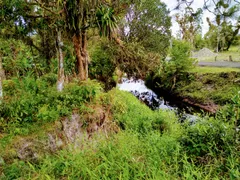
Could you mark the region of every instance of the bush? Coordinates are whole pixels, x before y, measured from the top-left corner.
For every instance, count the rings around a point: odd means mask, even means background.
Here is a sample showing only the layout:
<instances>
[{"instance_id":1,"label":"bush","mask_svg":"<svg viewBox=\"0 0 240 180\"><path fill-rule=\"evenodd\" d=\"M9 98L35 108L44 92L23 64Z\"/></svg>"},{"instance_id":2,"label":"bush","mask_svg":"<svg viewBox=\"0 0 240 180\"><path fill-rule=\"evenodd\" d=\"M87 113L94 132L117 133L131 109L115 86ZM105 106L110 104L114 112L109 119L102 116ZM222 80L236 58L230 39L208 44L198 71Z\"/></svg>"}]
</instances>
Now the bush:
<instances>
[{"instance_id":1,"label":"bush","mask_svg":"<svg viewBox=\"0 0 240 180\"><path fill-rule=\"evenodd\" d=\"M193 161L194 159L196 163L199 163L198 159L204 158L208 159L208 157L212 158L213 159L217 159L220 157L229 156L231 152L231 147L233 147L235 143L234 134L235 133L233 127L232 129L232 125L228 123L224 123L223 121L214 119L215 118L212 118L208 119L204 119L196 124L192 126L187 126L185 132L180 141L188 155L190 156ZM207 163L209 162L204 162Z\"/></svg>"},{"instance_id":2,"label":"bush","mask_svg":"<svg viewBox=\"0 0 240 180\"><path fill-rule=\"evenodd\" d=\"M48 83L49 86L54 86L57 82L57 77L58 79L57 74L53 73L47 73L49 74L44 74L44 75L40 77L40 80Z\"/></svg>"},{"instance_id":3,"label":"bush","mask_svg":"<svg viewBox=\"0 0 240 180\"><path fill-rule=\"evenodd\" d=\"M193 67L193 65L194 59L190 58L190 46L187 42L175 40L173 42L172 48L170 51L171 60L167 63L168 65L169 71L173 74L177 74L177 75L181 73L186 72Z\"/></svg>"},{"instance_id":4,"label":"bush","mask_svg":"<svg viewBox=\"0 0 240 180\"><path fill-rule=\"evenodd\" d=\"M56 120L60 117L70 115L73 109L80 108L85 102L93 101L99 92L101 92L101 86L97 83L93 81L89 81L81 83L73 83L67 84L62 92L58 92L55 86L53 87L49 87L47 86L53 82L45 81L44 82L44 78L38 79L27 77L20 80L15 79L9 80L4 82L4 100L0 108L0 117L2 117L6 123L10 124L14 124L24 126L24 123L41 122L47 122Z\"/></svg>"},{"instance_id":5,"label":"bush","mask_svg":"<svg viewBox=\"0 0 240 180\"><path fill-rule=\"evenodd\" d=\"M183 80L181 79L187 80L188 76L187 75L188 70L194 67L194 59L190 58L190 46L187 42L176 40L174 40L173 43L172 47L170 50L170 54L171 58L168 62L167 60L163 61L158 70L156 73L155 77L153 77L153 81L156 80L161 82L158 82L161 87L167 89L173 89L178 81Z\"/></svg>"},{"instance_id":6,"label":"bush","mask_svg":"<svg viewBox=\"0 0 240 180\"><path fill-rule=\"evenodd\" d=\"M110 47L105 41L101 41L99 44L98 42L94 49L90 51L91 62L89 66L89 76L94 79L96 79L104 83L105 85L105 89L110 89L114 86L116 85L116 81L114 81L114 72L116 68L116 62L114 62L113 51L114 51L114 47Z\"/></svg>"}]
</instances>

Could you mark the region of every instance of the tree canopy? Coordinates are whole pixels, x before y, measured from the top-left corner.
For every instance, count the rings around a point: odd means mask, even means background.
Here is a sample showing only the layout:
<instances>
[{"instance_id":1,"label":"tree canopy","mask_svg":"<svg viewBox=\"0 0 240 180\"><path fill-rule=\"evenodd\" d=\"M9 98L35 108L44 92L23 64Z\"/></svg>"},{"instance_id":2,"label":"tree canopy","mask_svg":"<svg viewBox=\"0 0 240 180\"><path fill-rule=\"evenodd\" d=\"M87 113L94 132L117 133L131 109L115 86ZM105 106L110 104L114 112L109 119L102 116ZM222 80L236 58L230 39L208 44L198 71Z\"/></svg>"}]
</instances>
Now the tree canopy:
<instances>
[{"instance_id":1,"label":"tree canopy","mask_svg":"<svg viewBox=\"0 0 240 180\"><path fill-rule=\"evenodd\" d=\"M137 1L129 6L128 12L125 19L126 23L125 28L123 33L124 35L124 39L128 42L137 42L141 43L146 50L160 53L161 55L166 56L166 51L169 45L169 42L171 37L171 33L170 29L171 25L171 19L168 13L170 13L165 4L160 1L156 0L146 0L142 1Z\"/></svg>"}]
</instances>

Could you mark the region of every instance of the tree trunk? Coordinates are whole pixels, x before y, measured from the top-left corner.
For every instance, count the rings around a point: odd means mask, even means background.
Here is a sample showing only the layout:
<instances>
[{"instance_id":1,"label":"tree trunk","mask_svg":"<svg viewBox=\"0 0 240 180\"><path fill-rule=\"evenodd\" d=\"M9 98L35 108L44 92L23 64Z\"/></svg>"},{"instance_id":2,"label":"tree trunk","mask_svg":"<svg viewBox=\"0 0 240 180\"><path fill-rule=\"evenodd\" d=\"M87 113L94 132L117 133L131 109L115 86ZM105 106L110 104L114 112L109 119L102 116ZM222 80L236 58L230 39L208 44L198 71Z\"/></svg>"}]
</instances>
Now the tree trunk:
<instances>
[{"instance_id":1,"label":"tree trunk","mask_svg":"<svg viewBox=\"0 0 240 180\"><path fill-rule=\"evenodd\" d=\"M2 77L0 75L0 103L1 103L3 96L2 82Z\"/></svg>"},{"instance_id":2,"label":"tree trunk","mask_svg":"<svg viewBox=\"0 0 240 180\"><path fill-rule=\"evenodd\" d=\"M57 89L58 91L62 91L64 87L64 78L65 80L64 71L64 63L63 54L62 50L63 44L61 36L61 32L58 28L57 30L57 42L58 58L58 74Z\"/></svg>"},{"instance_id":3,"label":"tree trunk","mask_svg":"<svg viewBox=\"0 0 240 180\"><path fill-rule=\"evenodd\" d=\"M228 51L230 47L232 44L232 43L237 35L238 35L240 28L240 24L234 32L231 39L227 42L227 48L224 50Z\"/></svg>"},{"instance_id":4,"label":"tree trunk","mask_svg":"<svg viewBox=\"0 0 240 180\"><path fill-rule=\"evenodd\" d=\"M218 53L220 50L220 27L218 23L217 32L217 41L216 52Z\"/></svg>"},{"instance_id":5,"label":"tree trunk","mask_svg":"<svg viewBox=\"0 0 240 180\"><path fill-rule=\"evenodd\" d=\"M2 57L0 53L0 78L1 76L2 80L6 80L6 77L5 72L3 68L2 61Z\"/></svg>"},{"instance_id":6,"label":"tree trunk","mask_svg":"<svg viewBox=\"0 0 240 180\"><path fill-rule=\"evenodd\" d=\"M81 33L76 33L73 37L74 51L75 49L76 57L76 67L78 76L80 81L82 81L87 80L88 76L88 62L89 64L87 49L87 39L86 32L84 31L79 32Z\"/></svg>"},{"instance_id":7,"label":"tree trunk","mask_svg":"<svg viewBox=\"0 0 240 180\"><path fill-rule=\"evenodd\" d=\"M2 65L2 57L0 53L0 104L1 102L3 97L3 93L2 82L4 78L4 71Z\"/></svg>"}]
</instances>

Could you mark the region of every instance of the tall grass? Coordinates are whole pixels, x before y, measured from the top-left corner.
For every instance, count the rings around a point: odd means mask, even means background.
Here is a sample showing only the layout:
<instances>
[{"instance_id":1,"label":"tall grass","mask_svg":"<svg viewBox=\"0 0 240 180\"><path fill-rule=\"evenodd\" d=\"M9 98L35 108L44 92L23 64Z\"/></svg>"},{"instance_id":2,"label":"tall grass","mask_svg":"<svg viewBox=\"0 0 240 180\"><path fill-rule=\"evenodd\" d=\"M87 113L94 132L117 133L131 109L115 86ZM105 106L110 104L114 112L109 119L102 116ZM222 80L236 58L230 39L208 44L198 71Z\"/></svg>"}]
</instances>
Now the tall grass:
<instances>
[{"instance_id":1,"label":"tall grass","mask_svg":"<svg viewBox=\"0 0 240 180\"><path fill-rule=\"evenodd\" d=\"M138 133L130 131L124 131L108 138L97 138L98 142L83 142L83 148L76 150L64 150L54 155L50 155L46 156L37 163L33 163L18 161L4 167L2 179L14 179L18 178L29 179L239 179L239 154L234 149L226 150L220 150L223 152L216 155L210 150L206 151L206 157L189 151L191 147L194 151L201 150L201 144L194 147L183 146L176 138L155 132L151 132L144 136ZM210 141L207 144L211 150L211 144L214 145L215 141Z\"/></svg>"},{"instance_id":2,"label":"tall grass","mask_svg":"<svg viewBox=\"0 0 240 180\"><path fill-rule=\"evenodd\" d=\"M70 145L61 151L46 154L40 157L35 161L21 161L17 158L4 162L0 166L0 179L88 179L165 179L240 179L239 167L240 169L239 132L235 128L236 124L229 120L226 112L215 118L204 117L191 125L187 123L180 124L174 113L169 111L152 111L128 92L124 92L117 90L113 90L107 93L100 93L95 91L98 98L95 100L106 105L110 105L111 121L115 121L121 129L118 133L109 133L107 137L104 133L96 133L89 139L82 140L80 148L74 148ZM77 85L73 85L61 95L69 92L73 93L78 88L83 89ZM73 97L72 101L78 104L77 97ZM53 104L59 99L52 98ZM88 83L90 89L94 88ZM75 93L79 95L82 91Z\"/></svg>"}]
</instances>

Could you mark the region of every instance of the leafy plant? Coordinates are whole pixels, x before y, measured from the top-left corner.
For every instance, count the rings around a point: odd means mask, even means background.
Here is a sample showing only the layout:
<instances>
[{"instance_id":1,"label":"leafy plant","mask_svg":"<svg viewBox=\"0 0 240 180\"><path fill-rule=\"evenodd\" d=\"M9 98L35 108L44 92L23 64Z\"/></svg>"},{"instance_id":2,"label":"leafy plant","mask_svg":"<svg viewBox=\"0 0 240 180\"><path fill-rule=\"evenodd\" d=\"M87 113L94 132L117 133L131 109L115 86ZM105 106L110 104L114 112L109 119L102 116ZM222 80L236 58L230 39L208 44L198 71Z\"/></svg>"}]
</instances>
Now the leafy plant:
<instances>
[{"instance_id":1,"label":"leafy plant","mask_svg":"<svg viewBox=\"0 0 240 180\"><path fill-rule=\"evenodd\" d=\"M93 101L99 92L101 92L101 87L98 83L89 81L82 83L69 83L65 88L63 92L58 92L55 87L48 87L52 82L48 78L44 81L45 78L37 79L26 77L20 81L16 79L6 81L4 84L4 90L6 93L5 98L1 106L0 111L0 115L5 123L1 124L3 127L7 124L14 124L18 127L24 127L26 123L44 122L55 121L60 117L70 115L73 109L79 108L81 106L86 102Z\"/></svg>"},{"instance_id":2,"label":"leafy plant","mask_svg":"<svg viewBox=\"0 0 240 180\"><path fill-rule=\"evenodd\" d=\"M187 42L176 40L174 40L173 43L172 47L170 50L170 57L172 57L168 60L162 61L162 62L158 68L158 69L154 78L152 79L160 80L159 84L162 88L169 89L173 90L176 86L177 83L181 80L187 80L187 75L189 70L194 67L194 59L190 58L190 46Z\"/></svg>"}]
</instances>

